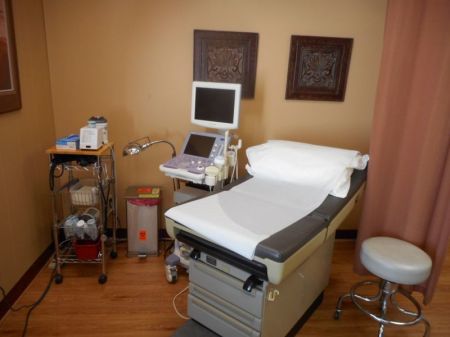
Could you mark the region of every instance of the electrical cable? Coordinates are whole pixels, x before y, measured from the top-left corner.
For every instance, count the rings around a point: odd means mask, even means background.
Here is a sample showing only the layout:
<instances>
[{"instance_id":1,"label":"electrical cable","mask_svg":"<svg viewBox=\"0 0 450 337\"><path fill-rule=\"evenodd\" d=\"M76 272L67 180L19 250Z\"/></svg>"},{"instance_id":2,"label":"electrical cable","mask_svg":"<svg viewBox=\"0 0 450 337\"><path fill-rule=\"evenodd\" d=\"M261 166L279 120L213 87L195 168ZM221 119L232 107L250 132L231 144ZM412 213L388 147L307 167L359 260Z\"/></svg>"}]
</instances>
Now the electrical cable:
<instances>
[{"instance_id":1,"label":"electrical cable","mask_svg":"<svg viewBox=\"0 0 450 337\"><path fill-rule=\"evenodd\" d=\"M33 305L23 305L17 308L13 307L14 306L10 303L8 301L6 297L6 292L3 287L0 286L0 291L2 295L3 299L1 300L4 301L4 302L9 309L10 310L14 312L17 312L25 308L29 308Z\"/></svg>"},{"instance_id":2,"label":"electrical cable","mask_svg":"<svg viewBox=\"0 0 450 337\"><path fill-rule=\"evenodd\" d=\"M42 302L49 291L53 282L53 279L56 272L56 268L54 268L52 272L48 283L45 289L38 299L33 304L27 305L23 305L17 308L14 308L6 299L6 293L3 287L0 286L0 290L2 294L3 298L4 301L11 311L16 312L21 310L27 308L28 310L25 321L24 326L22 333L22 337L26 337L30 317L33 310Z\"/></svg>"},{"instance_id":3,"label":"electrical cable","mask_svg":"<svg viewBox=\"0 0 450 337\"><path fill-rule=\"evenodd\" d=\"M237 149L235 153L236 155L235 161L235 165L236 173L235 171L236 179L237 181L239 178L239 174L238 170L239 172L238 160L238 156Z\"/></svg>"},{"instance_id":4,"label":"electrical cable","mask_svg":"<svg viewBox=\"0 0 450 337\"><path fill-rule=\"evenodd\" d=\"M232 183L234 179L235 171L236 173L237 159L237 155L236 150L233 149L232 152L233 150L234 162L233 169L231 174L230 183Z\"/></svg>"},{"instance_id":5,"label":"electrical cable","mask_svg":"<svg viewBox=\"0 0 450 337\"><path fill-rule=\"evenodd\" d=\"M237 148L233 146L232 149L232 150L234 154L234 164L230 180L230 183L238 179L238 148Z\"/></svg>"},{"instance_id":6,"label":"electrical cable","mask_svg":"<svg viewBox=\"0 0 450 337\"><path fill-rule=\"evenodd\" d=\"M51 191L55 190L54 189L54 182L55 178L60 178L64 173L64 168L65 170L64 164L60 164L61 166L61 174L59 175L55 175L55 171L57 167L59 164L55 162L52 162L49 172L49 186Z\"/></svg>"},{"instance_id":7,"label":"electrical cable","mask_svg":"<svg viewBox=\"0 0 450 337\"><path fill-rule=\"evenodd\" d=\"M173 301L172 299L172 304L175 311L178 316L183 319L188 320L191 318L186 316L185 316L179 312L177 308L176 307L175 301L177 297L189 289L189 286L186 287L174 296Z\"/></svg>"},{"instance_id":8,"label":"electrical cable","mask_svg":"<svg viewBox=\"0 0 450 337\"><path fill-rule=\"evenodd\" d=\"M56 272L56 268L54 268L51 274L51 276L47 285L44 291L38 299L37 301L32 304L27 313L23 330L22 335L22 337L25 337L27 333L28 325L31 314L34 309L42 302L49 291L53 282L54 276Z\"/></svg>"}]
</instances>

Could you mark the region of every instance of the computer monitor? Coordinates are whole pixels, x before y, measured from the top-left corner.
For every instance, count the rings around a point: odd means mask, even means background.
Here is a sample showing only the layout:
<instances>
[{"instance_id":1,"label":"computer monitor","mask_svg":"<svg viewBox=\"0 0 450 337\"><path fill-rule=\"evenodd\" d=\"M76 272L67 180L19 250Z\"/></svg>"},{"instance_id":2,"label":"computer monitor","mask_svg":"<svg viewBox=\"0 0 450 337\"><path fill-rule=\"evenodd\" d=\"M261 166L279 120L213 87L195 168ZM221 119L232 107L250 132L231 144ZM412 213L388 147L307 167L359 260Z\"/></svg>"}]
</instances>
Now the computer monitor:
<instances>
[{"instance_id":1,"label":"computer monitor","mask_svg":"<svg viewBox=\"0 0 450 337\"><path fill-rule=\"evenodd\" d=\"M238 128L240 107L241 91L241 85L233 83L203 82L194 80L192 88L192 98L191 123L210 128L225 130Z\"/></svg>"}]
</instances>

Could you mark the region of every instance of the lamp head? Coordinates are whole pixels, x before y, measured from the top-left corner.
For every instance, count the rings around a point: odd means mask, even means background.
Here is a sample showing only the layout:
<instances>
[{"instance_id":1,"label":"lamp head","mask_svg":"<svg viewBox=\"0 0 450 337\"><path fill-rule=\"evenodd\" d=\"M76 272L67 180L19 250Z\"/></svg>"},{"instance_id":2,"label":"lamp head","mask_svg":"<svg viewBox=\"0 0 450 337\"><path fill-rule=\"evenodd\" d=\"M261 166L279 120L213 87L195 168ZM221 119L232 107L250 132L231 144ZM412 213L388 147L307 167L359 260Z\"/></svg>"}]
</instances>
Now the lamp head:
<instances>
[{"instance_id":1,"label":"lamp head","mask_svg":"<svg viewBox=\"0 0 450 337\"><path fill-rule=\"evenodd\" d=\"M123 152L123 156L134 155L135 155L139 154L141 150L140 151L140 146L137 144L128 144L124 147Z\"/></svg>"},{"instance_id":2,"label":"lamp head","mask_svg":"<svg viewBox=\"0 0 450 337\"><path fill-rule=\"evenodd\" d=\"M173 144L165 140L161 140L151 141L149 137L144 137L130 142L123 148L123 156L133 155L137 155L141 152L144 151L150 147L150 146L161 143L165 143L169 145L172 149L172 157L176 156L175 146L174 148Z\"/></svg>"}]
</instances>

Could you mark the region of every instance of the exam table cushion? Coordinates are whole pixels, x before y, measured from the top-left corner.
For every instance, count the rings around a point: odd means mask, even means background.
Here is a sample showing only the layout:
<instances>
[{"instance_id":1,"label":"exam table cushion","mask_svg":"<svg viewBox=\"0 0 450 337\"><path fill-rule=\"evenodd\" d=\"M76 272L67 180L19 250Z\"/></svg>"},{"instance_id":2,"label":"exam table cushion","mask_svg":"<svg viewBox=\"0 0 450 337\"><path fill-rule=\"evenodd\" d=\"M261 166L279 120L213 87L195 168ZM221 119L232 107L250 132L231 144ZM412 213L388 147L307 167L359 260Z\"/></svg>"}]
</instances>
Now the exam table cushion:
<instances>
[{"instance_id":1,"label":"exam table cushion","mask_svg":"<svg viewBox=\"0 0 450 337\"><path fill-rule=\"evenodd\" d=\"M253 259L256 247L259 243L274 234L283 230L312 212L328 197L328 190L321 186L299 186L285 182L254 177L226 191L210 195L201 199L177 206L171 208L165 213L166 217L189 228L204 237L249 259Z\"/></svg>"},{"instance_id":2,"label":"exam table cushion","mask_svg":"<svg viewBox=\"0 0 450 337\"><path fill-rule=\"evenodd\" d=\"M367 169L365 170L355 170L352 175L350 188L346 198L340 198L329 195L321 205L309 215L292 224L283 230L278 232L259 243L256 248L255 252L255 256L262 258L266 258L278 262L284 262L286 259L303 246L329 225L329 224L355 194L364 183L367 175Z\"/></svg>"},{"instance_id":3,"label":"exam table cushion","mask_svg":"<svg viewBox=\"0 0 450 337\"><path fill-rule=\"evenodd\" d=\"M248 148L246 152L249 163L246 167L248 172L253 176L262 178L282 180L293 184L327 186L329 194L339 197L345 197L350 187L350 178L354 169L365 169L368 159L367 155L362 155L357 151L282 140L270 140L266 143Z\"/></svg>"}]
</instances>

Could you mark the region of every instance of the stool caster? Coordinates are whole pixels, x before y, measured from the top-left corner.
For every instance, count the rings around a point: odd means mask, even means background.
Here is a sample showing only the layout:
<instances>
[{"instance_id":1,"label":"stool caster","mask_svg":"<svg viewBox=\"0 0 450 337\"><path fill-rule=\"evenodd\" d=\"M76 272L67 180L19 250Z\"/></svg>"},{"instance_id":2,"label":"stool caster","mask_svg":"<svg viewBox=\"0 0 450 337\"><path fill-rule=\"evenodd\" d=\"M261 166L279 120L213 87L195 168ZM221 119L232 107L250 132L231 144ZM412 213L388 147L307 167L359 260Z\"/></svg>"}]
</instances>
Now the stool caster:
<instances>
[{"instance_id":1,"label":"stool caster","mask_svg":"<svg viewBox=\"0 0 450 337\"><path fill-rule=\"evenodd\" d=\"M339 320L341 315L342 310L340 309L336 309L333 317L335 320Z\"/></svg>"}]
</instances>

